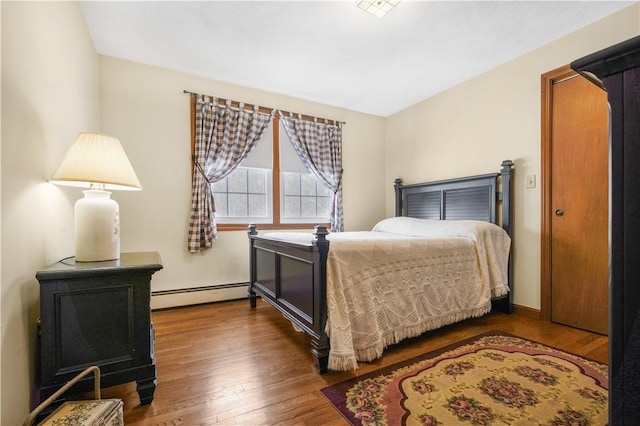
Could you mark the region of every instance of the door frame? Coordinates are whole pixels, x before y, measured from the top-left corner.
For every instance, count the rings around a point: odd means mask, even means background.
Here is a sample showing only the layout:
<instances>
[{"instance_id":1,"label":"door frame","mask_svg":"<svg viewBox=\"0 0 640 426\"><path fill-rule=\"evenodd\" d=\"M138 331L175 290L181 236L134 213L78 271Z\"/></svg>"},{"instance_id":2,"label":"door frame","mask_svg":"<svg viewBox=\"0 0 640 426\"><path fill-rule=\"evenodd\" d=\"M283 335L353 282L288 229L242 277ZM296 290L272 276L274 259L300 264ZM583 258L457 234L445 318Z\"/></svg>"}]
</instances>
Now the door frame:
<instances>
[{"instance_id":1,"label":"door frame","mask_svg":"<svg viewBox=\"0 0 640 426\"><path fill-rule=\"evenodd\" d=\"M552 113L552 103L553 85L580 75L570 68L568 64L541 75L541 240L540 288L540 319L551 322L552 304L551 295L552 287L551 266L552 262L551 256L552 238L551 227L552 217L551 194L551 183L552 177L551 173Z\"/></svg>"}]
</instances>

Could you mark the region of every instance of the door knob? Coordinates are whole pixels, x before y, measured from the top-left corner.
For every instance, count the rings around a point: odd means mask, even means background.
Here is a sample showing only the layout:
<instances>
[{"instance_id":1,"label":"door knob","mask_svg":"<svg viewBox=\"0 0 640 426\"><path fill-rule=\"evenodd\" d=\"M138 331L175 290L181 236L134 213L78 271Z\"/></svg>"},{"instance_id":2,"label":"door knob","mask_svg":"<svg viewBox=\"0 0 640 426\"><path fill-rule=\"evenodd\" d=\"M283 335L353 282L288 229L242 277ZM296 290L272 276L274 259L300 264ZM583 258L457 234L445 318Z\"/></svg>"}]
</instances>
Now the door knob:
<instances>
[{"instance_id":1,"label":"door knob","mask_svg":"<svg viewBox=\"0 0 640 426\"><path fill-rule=\"evenodd\" d=\"M555 215L558 216L562 216L564 215L564 211L561 209L556 209L555 211Z\"/></svg>"}]
</instances>

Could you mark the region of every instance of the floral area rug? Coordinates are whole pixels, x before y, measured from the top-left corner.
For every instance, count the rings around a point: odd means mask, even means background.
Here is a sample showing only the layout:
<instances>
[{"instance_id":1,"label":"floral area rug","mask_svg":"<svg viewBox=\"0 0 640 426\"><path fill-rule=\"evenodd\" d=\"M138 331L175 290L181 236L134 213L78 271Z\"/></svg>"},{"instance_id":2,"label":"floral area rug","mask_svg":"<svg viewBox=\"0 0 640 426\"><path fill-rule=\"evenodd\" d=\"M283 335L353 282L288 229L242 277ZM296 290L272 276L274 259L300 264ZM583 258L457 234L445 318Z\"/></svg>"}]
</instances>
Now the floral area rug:
<instances>
[{"instance_id":1,"label":"floral area rug","mask_svg":"<svg viewBox=\"0 0 640 426\"><path fill-rule=\"evenodd\" d=\"M489 332L424 355L342 383L322 389L324 396L354 425L555 425L606 425L608 420L608 365L592 361L524 339L498 332Z\"/></svg>"}]
</instances>

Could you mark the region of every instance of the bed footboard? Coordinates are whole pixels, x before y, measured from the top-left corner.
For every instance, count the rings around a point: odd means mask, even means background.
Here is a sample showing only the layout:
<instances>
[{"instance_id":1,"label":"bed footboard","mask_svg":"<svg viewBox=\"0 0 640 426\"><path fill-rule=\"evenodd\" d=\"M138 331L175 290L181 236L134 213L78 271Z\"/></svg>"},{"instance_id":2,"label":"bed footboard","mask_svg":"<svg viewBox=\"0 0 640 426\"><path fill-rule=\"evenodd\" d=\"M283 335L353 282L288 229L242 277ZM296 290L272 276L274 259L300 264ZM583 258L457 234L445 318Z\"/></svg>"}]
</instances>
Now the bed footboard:
<instances>
[{"instance_id":1,"label":"bed footboard","mask_svg":"<svg viewBox=\"0 0 640 426\"><path fill-rule=\"evenodd\" d=\"M314 230L314 240L306 244L291 243L258 236L256 225L250 225L248 233L250 241L250 270L249 301L252 308L256 307L257 295L275 307L298 327L311 336L312 354L314 358L316 370L321 374L327 371L329 351L329 340L325 331L327 317L326 306L326 261L329 248L328 232L325 226L316 226Z\"/></svg>"}]
</instances>

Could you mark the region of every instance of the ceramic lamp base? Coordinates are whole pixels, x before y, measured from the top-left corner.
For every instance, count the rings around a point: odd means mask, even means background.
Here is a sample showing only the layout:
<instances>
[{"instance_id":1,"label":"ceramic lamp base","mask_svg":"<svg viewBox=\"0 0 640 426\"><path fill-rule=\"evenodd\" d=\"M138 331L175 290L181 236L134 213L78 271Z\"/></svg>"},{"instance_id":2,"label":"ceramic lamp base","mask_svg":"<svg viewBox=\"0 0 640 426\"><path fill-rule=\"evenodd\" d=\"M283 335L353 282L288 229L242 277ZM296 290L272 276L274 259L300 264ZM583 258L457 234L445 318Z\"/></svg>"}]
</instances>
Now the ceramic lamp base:
<instances>
[{"instance_id":1,"label":"ceramic lamp base","mask_svg":"<svg viewBox=\"0 0 640 426\"><path fill-rule=\"evenodd\" d=\"M119 259L120 253L119 208L118 203L110 198L110 191L92 190L83 191L84 197L75 203L75 239L76 261L84 262L102 261Z\"/></svg>"}]
</instances>

